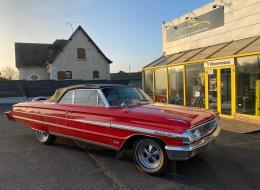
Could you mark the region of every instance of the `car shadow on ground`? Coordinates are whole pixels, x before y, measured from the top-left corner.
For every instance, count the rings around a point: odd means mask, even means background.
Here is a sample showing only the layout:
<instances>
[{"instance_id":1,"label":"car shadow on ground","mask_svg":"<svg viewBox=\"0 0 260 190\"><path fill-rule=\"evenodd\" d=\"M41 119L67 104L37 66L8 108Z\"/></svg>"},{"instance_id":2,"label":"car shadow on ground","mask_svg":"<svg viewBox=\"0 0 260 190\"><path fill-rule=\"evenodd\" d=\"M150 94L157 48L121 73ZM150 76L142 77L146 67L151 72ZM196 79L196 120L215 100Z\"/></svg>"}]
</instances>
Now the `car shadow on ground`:
<instances>
[{"instance_id":1,"label":"car shadow on ground","mask_svg":"<svg viewBox=\"0 0 260 190\"><path fill-rule=\"evenodd\" d=\"M259 149L256 150L250 146L242 145L235 146L227 144L224 141L220 143L217 143L209 150L186 161L172 162L166 175L158 177L150 176L142 174L138 174L139 170L129 170L127 175L139 175L148 180L158 180L158 183L164 183L168 184L177 183L187 186L205 189L237 189L237 187L243 188L247 186L250 189L255 189L257 185L257 180L260 174L249 172L254 167L258 168L257 164L253 162L254 158L260 159ZM116 151L106 149L84 143L80 143L67 139L61 138L54 146L58 148L63 148L75 151L84 151L95 156L99 159L103 159L108 168L118 167L121 170L125 170L126 163L134 164L132 157L131 151L127 151L120 160L116 160ZM249 180L251 183L247 184Z\"/></svg>"},{"instance_id":2,"label":"car shadow on ground","mask_svg":"<svg viewBox=\"0 0 260 190\"><path fill-rule=\"evenodd\" d=\"M50 145L53 147L64 149L72 151L80 152L84 152L84 149L83 149L75 143L74 142L73 140L65 138L60 137L56 137L58 138L56 139L54 144Z\"/></svg>"}]
</instances>

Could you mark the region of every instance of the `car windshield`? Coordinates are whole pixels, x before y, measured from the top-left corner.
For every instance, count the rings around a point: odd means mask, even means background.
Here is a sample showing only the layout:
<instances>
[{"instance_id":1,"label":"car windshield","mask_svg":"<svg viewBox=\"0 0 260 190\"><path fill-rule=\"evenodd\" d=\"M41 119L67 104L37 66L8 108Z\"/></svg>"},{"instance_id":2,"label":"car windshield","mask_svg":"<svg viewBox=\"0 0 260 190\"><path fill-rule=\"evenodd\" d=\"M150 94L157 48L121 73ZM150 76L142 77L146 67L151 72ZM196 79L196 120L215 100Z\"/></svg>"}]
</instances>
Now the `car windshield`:
<instances>
[{"instance_id":1,"label":"car windshield","mask_svg":"<svg viewBox=\"0 0 260 190\"><path fill-rule=\"evenodd\" d=\"M112 88L106 88L102 89L102 91L106 99L110 106L120 106L123 102L127 104L137 104L146 103L151 101L151 98L142 91L141 89L132 87L116 87Z\"/></svg>"}]
</instances>

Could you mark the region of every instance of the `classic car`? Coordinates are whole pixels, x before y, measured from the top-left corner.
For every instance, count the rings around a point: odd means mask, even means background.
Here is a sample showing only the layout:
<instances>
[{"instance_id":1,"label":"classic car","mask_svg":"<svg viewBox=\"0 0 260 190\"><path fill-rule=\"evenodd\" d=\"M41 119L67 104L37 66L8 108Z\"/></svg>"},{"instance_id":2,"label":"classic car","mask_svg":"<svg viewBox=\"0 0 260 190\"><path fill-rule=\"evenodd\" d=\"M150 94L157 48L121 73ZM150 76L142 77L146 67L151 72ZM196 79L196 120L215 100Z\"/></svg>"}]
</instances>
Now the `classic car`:
<instances>
[{"instance_id":1,"label":"classic car","mask_svg":"<svg viewBox=\"0 0 260 190\"><path fill-rule=\"evenodd\" d=\"M150 98L139 88L124 85L98 84L85 84L72 86L66 88L58 89L53 96L45 100L41 97L30 102L16 104L12 106L11 111L5 112L8 119L30 127L34 130L39 141L44 144L52 144L57 136L66 137L98 145L121 152L125 150L132 150L133 158L138 168L147 173L157 175L162 174L167 171L168 164L170 160L186 160L205 150L214 142L220 131L218 126L219 118L217 114L212 111L152 102Z\"/></svg>"}]
</instances>

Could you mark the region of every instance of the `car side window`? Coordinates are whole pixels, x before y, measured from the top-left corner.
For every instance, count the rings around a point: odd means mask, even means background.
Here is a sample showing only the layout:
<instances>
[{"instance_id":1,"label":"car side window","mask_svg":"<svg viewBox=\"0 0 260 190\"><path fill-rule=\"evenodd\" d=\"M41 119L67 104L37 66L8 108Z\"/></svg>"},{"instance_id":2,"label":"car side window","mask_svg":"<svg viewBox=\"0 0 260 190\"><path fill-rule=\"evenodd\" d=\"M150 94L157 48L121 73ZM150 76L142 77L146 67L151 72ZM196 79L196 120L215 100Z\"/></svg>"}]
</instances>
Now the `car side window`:
<instances>
[{"instance_id":1,"label":"car side window","mask_svg":"<svg viewBox=\"0 0 260 190\"><path fill-rule=\"evenodd\" d=\"M72 104L73 100L73 90L69 90L71 91L66 92L64 96L63 94L63 96L59 101L59 103L70 104Z\"/></svg>"},{"instance_id":2,"label":"car side window","mask_svg":"<svg viewBox=\"0 0 260 190\"><path fill-rule=\"evenodd\" d=\"M84 105L93 106L104 106L104 104L101 98L100 98L97 90L80 89L76 89L78 90L75 90L74 104Z\"/></svg>"}]
</instances>

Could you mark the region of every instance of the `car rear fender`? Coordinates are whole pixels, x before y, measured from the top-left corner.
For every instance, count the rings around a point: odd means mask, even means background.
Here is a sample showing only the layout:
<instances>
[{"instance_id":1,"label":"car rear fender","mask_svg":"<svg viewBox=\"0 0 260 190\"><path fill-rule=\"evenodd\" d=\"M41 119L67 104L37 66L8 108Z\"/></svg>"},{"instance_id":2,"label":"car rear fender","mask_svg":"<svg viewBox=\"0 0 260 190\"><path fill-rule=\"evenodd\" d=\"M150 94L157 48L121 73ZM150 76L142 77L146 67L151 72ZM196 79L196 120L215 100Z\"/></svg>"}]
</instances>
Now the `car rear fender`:
<instances>
[{"instance_id":1,"label":"car rear fender","mask_svg":"<svg viewBox=\"0 0 260 190\"><path fill-rule=\"evenodd\" d=\"M8 111L4 113L7 119L13 121L15 120L13 116L12 117L12 112L10 111Z\"/></svg>"}]
</instances>

